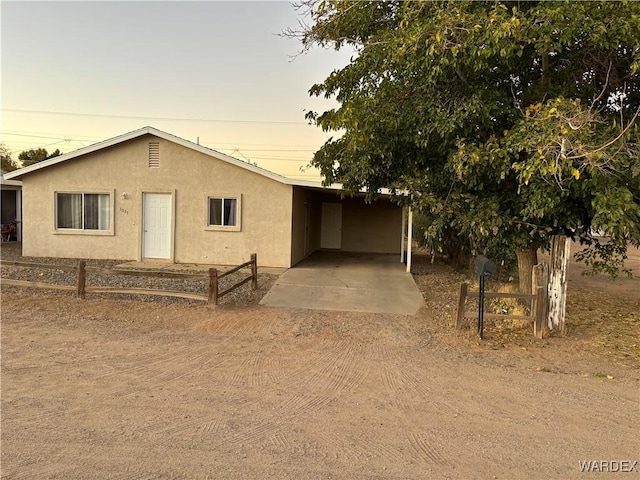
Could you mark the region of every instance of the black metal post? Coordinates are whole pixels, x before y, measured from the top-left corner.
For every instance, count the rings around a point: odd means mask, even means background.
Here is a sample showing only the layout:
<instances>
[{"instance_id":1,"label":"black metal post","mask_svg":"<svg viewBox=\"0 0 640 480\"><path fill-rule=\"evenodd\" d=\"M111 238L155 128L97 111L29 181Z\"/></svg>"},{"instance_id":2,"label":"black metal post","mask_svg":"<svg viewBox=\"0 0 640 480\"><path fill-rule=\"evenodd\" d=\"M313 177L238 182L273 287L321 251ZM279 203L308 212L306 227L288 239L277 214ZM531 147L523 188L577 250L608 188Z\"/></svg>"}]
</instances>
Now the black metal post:
<instances>
[{"instance_id":1,"label":"black metal post","mask_svg":"<svg viewBox=\"0 0 640 480\"><path fill-rule=\"evenodd\" d=\"M484 306L484 301L485 279L485 275L481 274L479 280L479 300L478 327L478 331L480 339L483 339L483 328Z\"/></svg>"}]
</instances>

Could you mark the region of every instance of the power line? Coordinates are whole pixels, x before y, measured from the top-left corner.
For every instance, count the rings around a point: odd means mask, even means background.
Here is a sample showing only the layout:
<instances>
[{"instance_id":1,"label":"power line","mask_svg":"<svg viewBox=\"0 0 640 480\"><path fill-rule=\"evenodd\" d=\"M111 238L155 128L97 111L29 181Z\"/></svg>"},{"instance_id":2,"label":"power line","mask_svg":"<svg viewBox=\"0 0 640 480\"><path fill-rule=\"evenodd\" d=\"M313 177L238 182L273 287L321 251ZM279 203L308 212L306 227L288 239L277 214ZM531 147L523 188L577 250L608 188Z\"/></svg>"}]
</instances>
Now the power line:
<instances>
[{"instance_id":1,"label":"power line","mask_svg":"<svg viewBox=\"0 0 640 480\"><path fill-rule=\"evenodd\" d=\"M18 136L25 137L33 138L54 139L60 139L60 135L52 136L37 135L31 134L14 133L10 132L0 132L4 135Z\"/></svg>"},{"instance_id":2,"label":"power line","mask_svg":"<svg viewBox=\"0 0 640 480\"><path fill-rule=\"evenodd\" d=\"M277 144L246 144L235 142L202 142L202 144L209 143L215 144L214 149L233 156L242 156L245 160L258 161L308 163L312 155L315 151L315 147L306 149L272 148L264 148L266 149L254 148L250 149L237 147L240 145L251 145L255 146L259 145L278 146ZM99 141L95 137L91 137L79 135L75 137L84 137L84 139L74 139L62 134L37 132L31 133L27 132L5 131L0 131L3 135L23 137L37 139L55 140L45 144L41 141L32 141L24 140L15 142L11 142L11 146L18 149L27 148L44 148L64 143L70 148L75 149L84 147L87 143ZM291 156L285 154L295 152L305 153L305 155L297 155ZM224 144L234 145L234 148L226 148L217 146ZM269 155L270 152L282 152L284 155Z\"/></svg>"},{"instance_id":3,"label":"power line","mask_svg":"<svg viewBox=\"0 0 640 480\"><path fill-rule=\"evenodd\" d=\"M211 119L179 118L177 117L148 117L142 116L120 115L96 114L71 112L51 111L29 110L19 109L3 108L0 110L7 112L36 114L57 115L102 118L134 119L141 120L175 121L198 122L223 123L265 124L284 125L302 125L309 126L308 122L277 121L243 120Z\"/></svg>"},{"instance_id":4,"label":"power line","mask_svg":"<svg viewBox=\"0 0 640 480\"><path fill-rule=\"evenodd\" d=\"M236 145L251 146L278 147L291 147L304 148L315 151L318 147L318 145L299 144L284 144L262 143L229 142L223 142L208 140L200 140L204 144L227 145L238 146ZM0 134L7 135L24 136L28 137L57 139L70 137L70 135L61 133L43 132L11 131L0 130ZM104 137L100 137L74 134L72 141L91 141L96 142L104 140Z\"/></svg>"},{"instance_id":5,"label":"power line","mask_svg":"<svg viewBox=\"0 0 640 480\"><path fill-rule=\"evenodd\" d=\"M242 148L237 146L246 144L235 142L221 142L212 148L224 152L237 152L241 155L247 154L254 158L269 160L294 161L304 161L315 152L315 148L302 149L276 148ZM30 138L37 138L57 141L43 145L41 141L32 141L24 140L10 143L14 146L31 146L36 145L41 148L55 144L64 143L70 147L80 148L86 146L87 142L100 141L98 140L78 139L71 138L61 135L55 136L35 134L0 131L3 135L16 136ZM234 145L234 148L217 147L222 144ZM299 155L289 156L285 153L302 153L306 155ZM269 155L270 152L281 152L285 155ZM203 145L211 142L202 142ZM277 146L274 143L270 146ZM267 155L262 154L267 152Z\"/></svg>"}]
</instances>

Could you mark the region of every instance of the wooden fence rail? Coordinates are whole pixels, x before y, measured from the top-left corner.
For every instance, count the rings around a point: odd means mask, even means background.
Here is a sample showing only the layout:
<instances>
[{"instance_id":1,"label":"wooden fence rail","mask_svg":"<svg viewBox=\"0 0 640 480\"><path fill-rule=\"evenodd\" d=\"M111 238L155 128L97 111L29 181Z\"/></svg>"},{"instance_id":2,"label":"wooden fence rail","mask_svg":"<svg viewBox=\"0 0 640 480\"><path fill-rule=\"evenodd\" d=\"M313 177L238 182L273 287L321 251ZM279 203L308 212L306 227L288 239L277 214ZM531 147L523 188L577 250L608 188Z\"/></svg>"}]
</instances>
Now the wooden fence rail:
<instances>
[{"instance_id":1,"label":"wooden fence rail","mask_svg":"<svg viewBox=\"0 0 640 480\"><path fill-rule=\"evenodd\" d=\"M72 272L77 270L77 266L50 264L28 262L8 261L2 260L2 266L15 266L29 268L42 269L59 270L68 271Z\"/></svg>"},{"instance_id":2,"label":"wooden fence rail","mask_svg":"<svg viewBox=\"0 0 640 480\"><path fill-rule=\"evenodd\" d=\"M530 315L518 315L485 313L483 318L492 319L508 319L522 321L533 322L534 335L538 338L543 338L543 331L547 313L547 294L548 270L546 265L535 265L533 275L533 290L537 293L533 294L526 294L495 292L484 292L484 298L494 298L517 299L530 301ZM464 318L472 318L478 315L477 311L471 312L467 312L465 306L466 298L479 298L479 292L475 291L468 291L468 283L461 283L456 320L456 329L461 328L464 322Z\"/></svg>"},{"instance_id":3,"label":"wooden fence rail","mask_svg":"<svg viewBox=\"0 0 640 480\"><path fill-rule=\"evenodd\" d=\"M71 272L77 272L77 279L76 286L45 283L22 280L2 279L2 284L14 286L42 288L58 290L75 291L78 297L84 299L87 293L105 293L136 294L173 297L204 301L210 304L217 305L220 298L251 280L253 290L257 289L257 254L251 254L251 260L222 273L218 273L217 269L211 268L208 273L199 274L161 271L144 271L107 269L98 267L87 266L85 260L80 260L76 266L9 261L3 261L1 265L28 268L61 270ZM132 287L117 287L87 286L86 272L98 273L105 275L117 275L188 280L208 280L209 291L206 295L196 293L173 290L140 288ZM245 278L223 291L219 292L219 279L236 272L247 267L251 267L251 275Z\"/></svg>"},{"instance_id":4,"label":"wooden fence rail","mask_svg":"<svg viewBox=\"0 0 640 480\"><path fill-rule=\"evenodd\" d=\"M23 280L7 279L1 279L3 285L7 285L23 287L45 288L66 291L75 291L77 287L73 286L67 285L50 284L42 282L36 282ZM28 262L6 261L2 260L2 266L14 266L38 269L59 270L71 272L78 270L76 266L71 266L47 264Z\"/></svg>"},{"instance_id":5,"label":"wooden fence rail","mask_svg":"<svg viewBox=\"0 0 640 480\"><path fill-rule=\"evenodd\" d=\"M209 289L208 304L217 305L220 298L224 296L238 288L242 285L250 281L252 282L252 290L257 290L257 256L255 253L251 255L251 260L235 267L225 272L220 273L214 268L209 269ZM251 275L241 280L223 291L219 291L219 279L236 272L247 267L251 267Z\"/></svg>"}]
</instances>

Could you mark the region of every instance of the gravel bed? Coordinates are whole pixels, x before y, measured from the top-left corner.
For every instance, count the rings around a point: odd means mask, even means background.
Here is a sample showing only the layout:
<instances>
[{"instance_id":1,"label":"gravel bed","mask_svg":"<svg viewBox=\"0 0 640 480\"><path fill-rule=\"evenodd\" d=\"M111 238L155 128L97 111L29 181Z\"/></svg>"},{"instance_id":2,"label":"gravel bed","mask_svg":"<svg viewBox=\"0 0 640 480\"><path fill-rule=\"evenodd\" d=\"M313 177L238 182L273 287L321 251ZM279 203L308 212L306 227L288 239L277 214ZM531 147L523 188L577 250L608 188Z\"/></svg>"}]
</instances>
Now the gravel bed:
<instances>
[{"instance_id":1,"label":"gravel bed","mask_svg":"<svg viewBox=\"0 0 640 480\"><path fill-rule=\"evenodd\" d=\"M208 295L208 279L163 278L99 273L87 271L86 276L86 285L123 288L139 288L180 291ZM71 271L17 267L4 264L0 266L1 278L31 281L50 284L75 286L77 282L77 272ZM249 282L219 299L219 305L256 305L271 287L277 278L277 275L258 273L258 289L253 291ZM21 256L21 244L1 244L1 261L18 261L67 266L77 266L79 259L69 258L31 257ZM86 298L119 298L157 302L184 303L204 303L200 301L173 297L149 295L87 293ZM224 277L219 280L219 290L223 291L251 273L246 269ZM124 262L120 260L87 260L85 265L109 269ZM72 292L46 289L48 293L53 292L63 295L68 295ZM203 271L185 269L182 273L199 274ZM17 289L24 288L2 285L2 289Z\"/></svg>"}]
</instances>

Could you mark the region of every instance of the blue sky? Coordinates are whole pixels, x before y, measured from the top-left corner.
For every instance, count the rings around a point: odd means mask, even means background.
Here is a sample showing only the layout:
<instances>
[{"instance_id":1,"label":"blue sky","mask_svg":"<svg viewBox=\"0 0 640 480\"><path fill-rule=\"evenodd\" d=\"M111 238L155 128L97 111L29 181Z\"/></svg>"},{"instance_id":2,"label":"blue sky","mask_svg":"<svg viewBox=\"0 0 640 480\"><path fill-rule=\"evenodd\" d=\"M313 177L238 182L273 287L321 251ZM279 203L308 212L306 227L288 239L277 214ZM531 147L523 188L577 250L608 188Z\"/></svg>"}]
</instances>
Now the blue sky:
<instances>
[{"instance_id":1,"label":"blue sky","mask_svg":"<svg viewBox=\"0 0 640 480\"><path fill-rule=\"evenodd\" d=\"M248 159L267 169L296 178L319 179L315 171L301 172L299 168L307 164L313 152L330 136L305 121L304 110L324 110L335 105L333 101L308 97L309 87L349 61L350 53L316 48L307 54L296 56L301 47L296 41L277 35L288 27L296 27L301 16L289 2L4 2L0 4L2 71L0 137L16 157L21 150L40 147L67 152L148 125L177 135L242 159Z\"/></svg>"}]
</instances>

